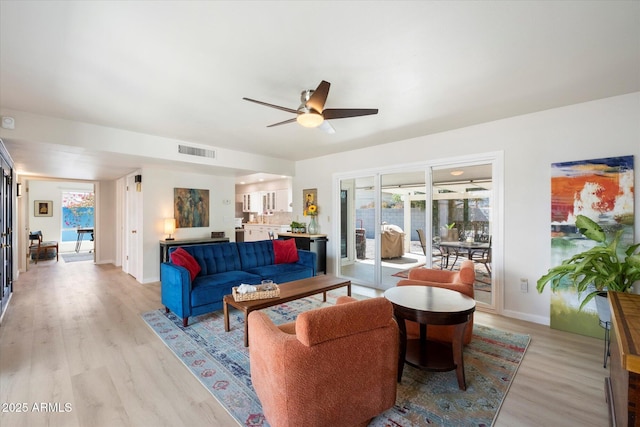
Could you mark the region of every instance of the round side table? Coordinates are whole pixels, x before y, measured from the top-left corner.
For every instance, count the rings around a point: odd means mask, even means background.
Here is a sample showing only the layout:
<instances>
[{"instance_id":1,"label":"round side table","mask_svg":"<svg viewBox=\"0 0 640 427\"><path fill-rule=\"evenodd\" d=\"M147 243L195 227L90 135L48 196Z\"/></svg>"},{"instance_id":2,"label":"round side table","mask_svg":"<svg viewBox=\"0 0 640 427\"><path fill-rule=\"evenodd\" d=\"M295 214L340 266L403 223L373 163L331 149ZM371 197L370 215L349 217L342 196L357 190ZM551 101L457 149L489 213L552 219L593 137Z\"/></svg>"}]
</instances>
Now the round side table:
<instances>
[{"instance_id":1,"label":"round side table","mask_svg":"<svg viewBox=\"0 0 640 427\"><path fill-rule=\"evenodd\" d=\"M400 334L400 343L398 367L398 383L401 379L405 362L420 369L435 371L449 371L455 369L460 390L466 390L463 356L463 341L464 333L472 314L475 310L476 304L474 299L455 291L431 286L399 286L384 291L384 297L392 303L394 308L394 315L398 323ZM451 344L428 340L426 332L428 325L454 325L454 331ZM411 320L420 324L420 339L407 339L405 320Z\"/></svg>"}]
</instances>

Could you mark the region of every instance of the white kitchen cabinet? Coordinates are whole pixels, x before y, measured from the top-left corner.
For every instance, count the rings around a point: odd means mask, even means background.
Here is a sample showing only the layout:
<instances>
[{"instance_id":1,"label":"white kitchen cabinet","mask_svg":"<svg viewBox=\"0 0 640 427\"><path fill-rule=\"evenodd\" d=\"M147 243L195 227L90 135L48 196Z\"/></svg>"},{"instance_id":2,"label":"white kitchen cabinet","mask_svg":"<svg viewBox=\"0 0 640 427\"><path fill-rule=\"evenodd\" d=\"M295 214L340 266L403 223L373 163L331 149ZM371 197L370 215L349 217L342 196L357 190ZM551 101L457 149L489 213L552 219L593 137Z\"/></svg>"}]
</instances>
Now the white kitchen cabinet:
<instances>
[{"instance_id":1,"label":"white kitchen cabinet","mask_svg":"<svg viewBox=\"0 0 640 427\"><path fill-rule=\"evenodd\" d=\"M292 207L290 206L291 200L291 189L281 189L275 191L275 206L274 210L278 212L292 212Z\"/></svg>"},{"instance_id":2,"label":"white kitchen cabinet","mask_svg":"<svg viewBox=\"0 0 640 427\"><path fill-rule=\"evenodd\" d=\"M245 212L250 212L249 207L250 209L250 194L248 193L243 193L242 196L242 211Z\"/></svg>"},{"instance_id":3,"label":"white kitchen cabinet","mask_svg":"<svg viewBox=\"0 0 640 427\"><path fill-rule=\"evenodd\" d=\"M262 213L262 205L263 207L262 198L262 192L254 192L250 193L242 193L243 212L251 212Z\"/></svg>"},{"instance_id":4,"label":"white kitchen cabinet","mask_svg":"<svg viewBox=\"0 0 640 427\"><path fill-rule=\"evenodd\" d=\"M265 240L269 238L268 233L263 225L259 224L244 224L245 234L245 241L254 241Z\"/></svg>"},{"instance_id":5,"label":"white kitchen cabinet","mask_svg":"<svg viewBox=\"0 0 640 427\"><path fill-rule=\"evenodd\" d=\"M252 193L251 194L251 212L256 212L260 215L263 211L262 195L261 192L254 192Z\"/></svg>"},{"instance_id":6,"label":"white kitchen cabinet","mask_svg":"<svg viewBox=\"0 0 640 427\"><path fill-rule=\"evenodd\" d=\"M245 234L245 241L253 241L266 240L270 239L269 234L271 231L274 235L274 238L277 238L279 233L287 231L288 226L284 225L262 224L244 224Z\"/></svg>"},{"instance_id":7,"label":"white kitchen cabinet","mask_svg":"<svg viewBox=\"0 0 640 427\"><path fill-rule=\"evenodd\" d=\"M273 213L276 209L276 192L274 191L265 191L261 193L262 201L262 205L264 212Z\"/></svg>"}]
</instances>

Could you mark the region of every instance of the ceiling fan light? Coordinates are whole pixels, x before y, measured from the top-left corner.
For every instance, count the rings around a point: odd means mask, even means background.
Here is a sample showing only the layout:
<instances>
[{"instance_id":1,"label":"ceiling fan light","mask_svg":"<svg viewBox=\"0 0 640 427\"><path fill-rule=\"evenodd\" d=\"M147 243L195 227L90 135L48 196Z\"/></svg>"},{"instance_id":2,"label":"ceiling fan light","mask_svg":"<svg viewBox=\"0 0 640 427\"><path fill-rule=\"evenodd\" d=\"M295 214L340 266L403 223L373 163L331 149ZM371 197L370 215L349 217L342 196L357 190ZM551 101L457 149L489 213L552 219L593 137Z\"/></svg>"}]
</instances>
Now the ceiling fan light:
<instances>
[{"instance_id":1,"label":"ceiling fan light","mask_svg":"<svg viewBox=\"0 0 640 427\"><path fill-rule=\"evenodd\" d=\"M318 127L324 120L323 116L317 113L313 112L307 113L298 114L296 119L299 124L304 127L313 128Z\"/></svg>"}]
</instances>

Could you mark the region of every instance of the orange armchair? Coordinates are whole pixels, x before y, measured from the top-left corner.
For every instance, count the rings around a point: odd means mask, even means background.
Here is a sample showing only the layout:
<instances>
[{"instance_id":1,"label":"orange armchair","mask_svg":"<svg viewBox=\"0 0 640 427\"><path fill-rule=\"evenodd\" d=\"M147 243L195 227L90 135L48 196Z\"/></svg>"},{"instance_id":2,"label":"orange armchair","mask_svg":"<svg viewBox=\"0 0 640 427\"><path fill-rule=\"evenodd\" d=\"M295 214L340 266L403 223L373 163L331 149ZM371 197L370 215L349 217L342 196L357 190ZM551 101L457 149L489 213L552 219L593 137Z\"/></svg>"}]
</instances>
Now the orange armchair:
<instances>
[{"instance_id":1,"label":"orange armchair","mask_svg":"<svg viewBox=\"0 0 640 427\"><path fill-rule=\"evenodd\" d=\"M408 279L400 280L396 286L416 285L427 286L433 286L457 291L474 299L474 290L475 274L474 263L469 260L464 260L461 265L460 271L454 271L424 268L415 268L409 271ZM453 331L453 326L430 325L427 329L427 338L433 340L445 342L451 342L451 338ZM407 334L409 338L419 338L419 326L416 322L410 321L406 321ZM473 324L473 314L464 335L464 344L468 344L472 340Z\"/></svg>"},{"instance_id":2,"label":"orange armchair","mask_svg":"<svg viewBox=\"0 0 640 427\"><path fill-rule=\"evenodd\" d=\"M267 420L272 427L366 426L371 419L394 405L396 397L399 336L398 327L393 317L392 304L382 297L358 301L350 297L339 297L336 305L308 311L300 314L295 322L277 326L261 311L253 311L248 317L251 379Z\"/></svg>"}]
</instances>

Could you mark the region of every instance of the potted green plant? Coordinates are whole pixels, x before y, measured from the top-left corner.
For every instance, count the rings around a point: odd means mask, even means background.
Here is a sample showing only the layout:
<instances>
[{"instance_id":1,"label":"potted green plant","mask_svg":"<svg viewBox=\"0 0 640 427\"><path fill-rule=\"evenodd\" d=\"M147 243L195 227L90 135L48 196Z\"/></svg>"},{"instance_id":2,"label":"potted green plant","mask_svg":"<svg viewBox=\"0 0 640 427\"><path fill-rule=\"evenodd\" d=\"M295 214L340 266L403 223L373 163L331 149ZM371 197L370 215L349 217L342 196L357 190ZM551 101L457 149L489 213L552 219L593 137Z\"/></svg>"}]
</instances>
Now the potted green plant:
<instances>
[{"instance_id":1,"label":"potted green plant","mask_svg":"<svg viewBox=\"0 0 640 427\"><path fill-rule=\"evenodd\" d=\"M294 221L292 221L290 225L292 234L293 233L305 233L306 231L306 223L302 223Z\"/></svg>"},{"instance_id":2,"label":"potted green plant","mask_svg":"<svg viewBox=\"0 0 640 427\"><path fill-rule=\"evenodd\" d=\"M537 281L537 289L540 294L549 283L553 292L561 286L561 281L566 278L572 282L580 295L588 292L580 304L579 311L597 295L607 291L613 291L628 292L636 281L640 280L640 253L636 253L640 243L633 244L625 251L624 256L618 255L618 246L623 230L617 231L612 241L608 242L604 231L600 225L584 215L578 215L576 219L576 227L585 237L598 243L597 245L583 252L574 255L557 266L553 267Z\"/></svg>"},{"instance_id":3,"label":"potted green plant","mask_svg":"<svg viewBox=\"0 0 640 427\"><path fill-rule=\"evenodd\" d=\"M446 224L446 226L443 226L443 231L440 237L446 241L458 241L458 232L457 228L454 228L456 224L457 223L453 222L450 224Z\"/></svg>"}]
</instances>

